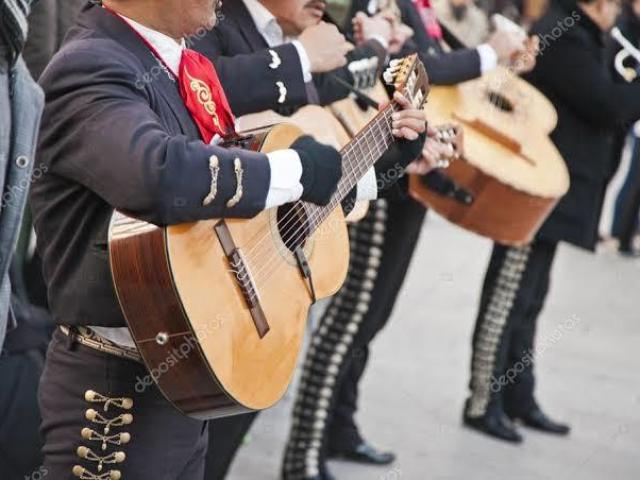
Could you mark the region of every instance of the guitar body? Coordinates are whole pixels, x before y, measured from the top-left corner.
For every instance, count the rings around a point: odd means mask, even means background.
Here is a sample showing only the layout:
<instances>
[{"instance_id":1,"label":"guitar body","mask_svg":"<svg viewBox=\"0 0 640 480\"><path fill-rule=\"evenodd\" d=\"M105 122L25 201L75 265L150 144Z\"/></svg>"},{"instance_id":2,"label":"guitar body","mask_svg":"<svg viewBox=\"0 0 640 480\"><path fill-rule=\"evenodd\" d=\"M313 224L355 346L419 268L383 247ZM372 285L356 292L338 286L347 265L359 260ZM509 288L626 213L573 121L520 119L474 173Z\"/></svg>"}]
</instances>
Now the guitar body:
<instances>
[{"instance_id":1,"label":"guitar body","mask_svg":"<svg viewBox=\"0 0 640 480\"><path fill-rule=\"evenodd\" d=\"M453 223L465 229L491 239L504 245L521 246L531 242L544 221L552 211L557 203L557 198L543 197L532 195L506 184L467 161L461 159L451 164L445 174L474 196L474 202L470 205L465 205L446 197L436 194L423 184L420 177L415 175L410 176L409 183L411 195Z\"/></svg>"},{"instance_id":2,"label":"guitar body","mask_svg":"<svg viewBox=\"0 0 640 480\"><path fill-rule=\"evenodd\" d=\"M277 224L278 209L270 209L249 220L210 220L162 228L115 213L110 230L110 254L113 278L120 303L139 351L158 386L168 400L183 413L199 419L208 419L268 408L281 398L291 380L303 340L308 311L313 300L308 281L302 275L295 257L285 244ZM343 214L339 206L305 242L304 250L311 272L317 298L329 297L340 288L346 276L349 258L348 236ZM297 127L279 125L264 133L254 133L242 146L265 152L287 148L303 133ZM233 263L230 253L233 248L239 249L244 269ZM257 306L247 300L246 279L250 279L255 293L251 299Z\"/></svg>"},{"instance_id":3,"label":"guitar body","mask_svg":"<svg viewBox=\"0 0 640 480\"><path fill-rule=\"evenodd\" d=\"M457 225L506 245L522 245L530 243L561 197L569 190L569 176L565 163L548 135L555 127L558 118L554 107L537 89L503 69L496 69L492 74L452 87L434 87L425 110L431 123L457 122L464 127L464 156L445 170L445 174L474 197L473 203L467 205L435 193L424 185L422 177L410 176L410 192L413 197Z\"/></svg>"}]
</instances>

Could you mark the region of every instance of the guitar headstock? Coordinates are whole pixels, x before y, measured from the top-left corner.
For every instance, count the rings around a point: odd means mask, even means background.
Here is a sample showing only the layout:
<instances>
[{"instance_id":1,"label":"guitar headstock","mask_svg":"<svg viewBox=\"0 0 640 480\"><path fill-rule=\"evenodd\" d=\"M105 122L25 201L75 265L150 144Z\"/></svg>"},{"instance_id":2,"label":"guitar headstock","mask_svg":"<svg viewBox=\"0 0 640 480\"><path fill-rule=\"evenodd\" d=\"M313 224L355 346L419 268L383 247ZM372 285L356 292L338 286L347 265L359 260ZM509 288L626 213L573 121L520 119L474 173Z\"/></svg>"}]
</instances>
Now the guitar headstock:
<instances>
[{"instance_id":1,"label":"guitar headstock","mask_svg":"<svg viewBox=\"0 0 640 480\"><path fill-rule=\"evenodd\" d=\"M403 94L411 103L417 109L422 109L427 99L430 88L429 79L425 67L416 53L400 59L392 60L389 67L385 72L383 77L386 83L394 86L395 90Z\"/></svg>"}]
</instances>

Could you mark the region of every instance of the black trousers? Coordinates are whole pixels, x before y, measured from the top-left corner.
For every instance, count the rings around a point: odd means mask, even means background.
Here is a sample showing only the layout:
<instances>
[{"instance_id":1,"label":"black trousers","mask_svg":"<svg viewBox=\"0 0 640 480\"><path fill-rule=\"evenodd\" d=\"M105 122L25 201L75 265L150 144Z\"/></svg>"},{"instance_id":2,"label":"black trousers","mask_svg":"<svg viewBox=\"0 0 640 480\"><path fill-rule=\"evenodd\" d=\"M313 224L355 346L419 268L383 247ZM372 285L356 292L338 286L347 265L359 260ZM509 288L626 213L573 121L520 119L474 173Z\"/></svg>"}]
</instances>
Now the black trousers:
<instances>
[{"instance_id":1,"label":"black trousers","mask_svg":"<svg viewBox=\"0 0 640 480\"><path fill-rule=\"evenodd\" d=\"M633 135L628 138L629 146L629 152L631 165L627 177L615 203L615 214L613 226L613 234L620 239L620 250L625 251L631 251L634 237L638 230L638 217L640 210L640 139Z\"/></svg>"},{"instance_id":2,"label":"black trousers","mask_svg":"<svg viewBox=\"0 0 640 480\"><path fill-rule=\"evenodd\" d=\"M346 282L340 292L334 296L313 335L305 360L293 412L293 419L283 465L283 475L285 480L302 480L325 472L325 460L328 450L353 445L359 441L360 435L354 419L358 401L358 384L366 366L369 353L369 343L386 324L402 284L419 237L426 210L410 199L377 201L363 221L350 227L351 260Z\"/></svg>"},{"instance_id":3,"label":"black trousers","mask_svg":"<svg viewBox=\"0 0 640 480\"><path fill-rule=\"evenodd\" d=\"M47 312L19 299L18 295L13 295L12 307L17 321L17 327L8 332L4 348L0 357L0 480L21 480L26 477L37 479L43 463L42 452L42 440L39 433L41 419L37 399L37 392L45 361L45 357L53 326L50 317ZM18 277L12 274L12 287L19 291L19 282L14 282Z\"/></svg>"},{"instance_id":4,"label":"black trousers","mask_svg":"<svg viewBox=\"0 0 640 480\"><path fill-rule=\"evenodd\" d=\"M39 401L43 421L41 429L44 440L44 469L47 478L59 480L77 479L80 472L83 478L94 480L108 480L111 471L120 471L122 479L149 480L203 480L205 455L207 448L207 423L188 418L173 408L154 385L140 391L135 387L149 374L143 365L73 343L57 329L49 348L44 373L40 382Z\"/></svg>"},{"instance_id":5,"label":"black trousers","mask_svg":"<svg viewBox=\"0 0 640 480\"><path fill-rule=\"evenodd\" d=\"M40 416L37 403L36 393L44 359L43 353L36 350L31 350L0 357L0 477L4 480L21 480L37 472L42 464L41 448L42 444L39 434Z\"/></svg>"},{"instance_id":6,"label":"black trousers","mask_svg":"<svg viewBox=\"0 0 640 480\"><path fill-rule=\"evenodd\" d=\"M352 352L345 367L344 377L339 385L332 419L329 426L329 437L328 448L340 450L358 445L362 439L355 421L359 394L358 387L367 365L370 353L369 345L386 325L391 315L411 262L426 216L426 209L411 199L388 201L388 207L385 238L378 273L375 280L370 306L355 337Z\"/></svg>"},{"instance_id":7,"label":"black trousers","mask_svg":"<svg viewBox=\"0 0 640 480\"><path fill-rule=\"evenodd\" d=\"M205 480L222 480L226 477L235 456L244 439L258 415L258 412L211 420L209 423L209 444L208 451L206 455Z\"/></svg>"},{"instance_id":8,"label":"black trousers","mask_svg":"<svg viewBox=\"0 0 640 480\"><path fill-rule=\"evenodd\" d=\"M537 320L542 309L549 290L551 270L557 249L557 242L539 239L527 247L511 247L495 244L485 278L473 338L473 352L471 364L471 395L467 405L467 414L474 416L507 412L513 415L525 413L536 406L534 391L535 386L534 367L535 348L534 344Z\"/></svg>"}]
</instances>

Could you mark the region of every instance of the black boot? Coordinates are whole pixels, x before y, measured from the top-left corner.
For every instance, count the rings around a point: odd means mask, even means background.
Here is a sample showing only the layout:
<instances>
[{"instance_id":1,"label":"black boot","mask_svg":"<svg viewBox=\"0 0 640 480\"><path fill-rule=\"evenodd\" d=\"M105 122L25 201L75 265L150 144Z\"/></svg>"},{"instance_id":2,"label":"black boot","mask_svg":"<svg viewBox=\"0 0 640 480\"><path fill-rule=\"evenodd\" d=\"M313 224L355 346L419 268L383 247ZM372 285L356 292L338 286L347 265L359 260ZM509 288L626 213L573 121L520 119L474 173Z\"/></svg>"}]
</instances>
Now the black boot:
<instances>
[{"instance_id":1,"label":"black boot","mask_svg":"<svg viewBox=\"0 0 640 480\"><path fill-rule=\"evenodd\" d=\"M514 425L504 413L501 408L490 408L484 415L477 417L472 417L467 414L468 410L468 401L463 414L463 424L468 427L498 439L517 444L521 443L523 440L522 436L520 435Z\"/></svg>"},{"instance_id":2,"label":"black boot","mask_svg":"<svg viewBox=\"0 0 640 480\"><path fill-rule=\"evenodd\" d=\"M556 422L549 418L538 406L524 413L517 413L515 414L509 413L509 415L514 421L518 421L528 427L547 433L559 435L568 435L571 429L569 425Z\"/></svg>"}]
</instances>

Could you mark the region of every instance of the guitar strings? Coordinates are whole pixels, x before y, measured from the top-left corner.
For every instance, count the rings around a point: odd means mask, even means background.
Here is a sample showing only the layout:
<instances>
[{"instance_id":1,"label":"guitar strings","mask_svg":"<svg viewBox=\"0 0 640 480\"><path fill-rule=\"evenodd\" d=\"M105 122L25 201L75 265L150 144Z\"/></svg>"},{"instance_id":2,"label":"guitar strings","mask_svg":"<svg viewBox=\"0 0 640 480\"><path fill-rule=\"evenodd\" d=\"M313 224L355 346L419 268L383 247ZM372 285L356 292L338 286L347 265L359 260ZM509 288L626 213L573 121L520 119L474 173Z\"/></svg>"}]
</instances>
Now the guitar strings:
<instances>
[{"instance_id":1,"label":"guitar strings","mask_svg":"<svg viewBox=\"0 0 640 480\"><path fill-rule=\"evenodd\" d=\"M345 195L352 188L349 184L349 181L356 180L370 168L364 169L362 165L351 161L352 173L342 178L346 181L342 181L330 204L325 207L319 208L309 216L303 224L298 226L296 231L282 236L290 235L293 237L293 241L286 242L295 246L307 234L306 230L314 230L324 221L323 216L326 218L338 205L341 201L340 197ZM364 144L357 144L361 147L366 147L373 153L372 146L365 134L376 128L382 133L388 135L384 138L377 138L376 142L380 140L386 142L384 147L379 143L374 143L374 145L377 149L378 159L388 147L386 143L392 141L390 133L391 128L390 115L398 104L393 104L376 116L368 126L363 129L360 141ZM253 275L253 283L257 286L261 283L270 278L277 269L272 269L274 262L277 263L278 255L272 255ZM347 147L343 153L346 156L350 156L355 153L356 141ZM387 131L383 131L381 127L382 120L387 127ZM363 171L356 174L356 169ZM245 256L245 260L249 263L249 259ZM312 236L313 232L309 232L309 237ZM249 274L246 270L244 273ZM365 152L360 148L361 152Z\"/></svg>"},{"instance_id":2,"label":"guitar strings","mask_svg":"<svg viewBox=\"0 0 640 480\"><path fill-rule=\"evenodd\" d=\"M374 143L375 147L382 150L376 152L378 158L383 154L389 146L387 142L393 138L390 132L392 126L390 118L391 114L396 111L398 104L392 101L389 105L376 116L358 135L357 139L349 144L343 151L344 156L351 155L357 147L362 155L366 153L362 147L368 147L370 156L373 152L368 134L376 127L383 136L379 138L371 137L376 141L381 139L385 144L382 149L378 143ZM296 228L296 223L285 232L279 235L294 248L306 236L311 237L315 231L353 186L349 185L348 181L344 181L339 184L338 192L328 206L320 208L315 208L311 215L304 219L293 233L290 232ZM272 255L263 265L259 267L252 280L255 285L271 277L279 268L272 269L273 263L277 263L278 255ZM354 168L363 166L355 164L352 160L351 165L352 170L350 178L348 174L345 180L358 180L360 176L366 174L366 169L357 176L354 175ZM415 75L409 79L405 92L414 90L419 76ZM304 203L296 202L290 213L291 217L295 218L297 210L294 206L299 205L304 209ZM268 231L258 243L259 246L271 235ZM388 130L383 131L380 124L383 120ZM244 255L247 266L250 260L250 255ZM255 245L250 249L251 255L256 251L257 245ZM340 189L346 185L349 190L345 191ZM243 274L250 275L245 267ZM281 227L281 222L277 222L278 227ZM289 239L288 234L293 240Z\"/></svg>"},{"instance_id":3,"label":"guitar strings","mask_svg":"<svg viewBox=\"0 0 640 480\"><path fill-rule=\"evenodd\" d=\"M277 270L272 271L266 275L262 275L264 268L255 276L254 284L255 284L257 288L257 284L269 279ZM448 135L452 139L452 131L450 127L445 126L438 130L444 135ZM324 220L320 220L317 215L316 217L311 216L309 222L312 227L317 226L316 223L319 220L320 225ZM373 143L375 147L381 148L381 150L377 151L375 155L380 156L388 147L388 145L382 147L378 144ZM365 146L369 148L371 154L375 153L371 149L371 145L368 141ZM300 240L300 238L304 236L304 232L302 235L295 240L296 242ZM387 125L390 130L391 124L387 121ZM354 174L356 179L360 174ZM451 145L449 142L445 141L441 143L446 143ZM379 123L377 126L379 127Z\"/></svg>"},{"instance_id":4,"label":"guitar strings","mask_svg":"<svg viewBox=\"0 0 640 480\"><path fill-rule=\"evenodd\" d=\"M409 75L404 91L405 95L409 92L414 91L412 92L420 93L415 91L415 87L421 74L415 74ZM298 209L294 207L287 214L284 218L278 221L277 226L280 231L284 228L280 223L287 221L295 224L296 213ZM264 237L255 244L251 248L245 255L247 256L253 253L258 246L269 236L268 232ZM368 126L372 123L377 120L381 113L378 113L363 129L360 133L361 135ZM395 111L397 103L392 101L384 110L390 109ZM350 142L348 146L353 146L358 140ZM253 240L260 233L256 233L250 240ZM280 235L284 237L289 234L288 233ZM415 101L415 96L411 99ZM385 132L380 132L384 135Z\"/></svg>"},{"instance_id":5,"label":"guitar strings","mask_svg":"<svg viewBox=\"0 0 640 480\"><path fill-rule=\"evenodd\" d=\"M277 226L281 232L281 237L286 237L295 235L290 231L297 226L296 218L298 217L297 213L299 210L296 206L304 203L299 201L292 203L293 207L291 209L283 218L278 221ZM244 254L247 258L253 255L258 247L262 246L264 240L270 236L268 234L252 245L250 249ZM359 139L355 139L343 148L342 155L344 156L353 152ZM352 162L346 162L346 166L347 168L351 167L351 172L346 172L349 174L353 174L353 167ZM254 240L259 233L252 237L249 241ZM378 117L378 114L373 120ZM307 204L307 205L311 206L311 204Z\"/></svg>"}]
</instances>

